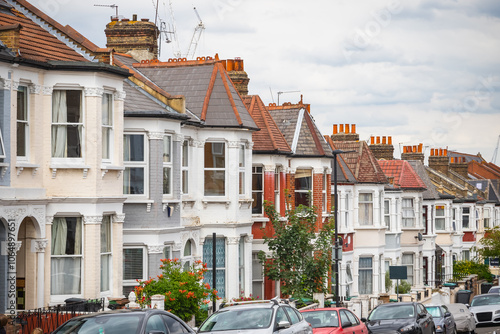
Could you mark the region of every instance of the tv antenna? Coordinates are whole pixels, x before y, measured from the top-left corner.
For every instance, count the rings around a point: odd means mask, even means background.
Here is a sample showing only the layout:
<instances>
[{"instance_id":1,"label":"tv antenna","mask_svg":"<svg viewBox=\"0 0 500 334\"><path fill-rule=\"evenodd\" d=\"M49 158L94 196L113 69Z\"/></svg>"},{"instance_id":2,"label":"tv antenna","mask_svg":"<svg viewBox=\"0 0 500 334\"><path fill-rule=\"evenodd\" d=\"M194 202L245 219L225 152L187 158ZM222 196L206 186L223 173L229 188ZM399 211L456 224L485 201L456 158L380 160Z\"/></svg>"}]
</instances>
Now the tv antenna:
<instances>
[{"instance_id":1,"label":"tv antenna","mask_svg":"<svg viewBox=\"0 0 500 334\"><path fill-rule=\"evenodd\" d=\"M116 12L115 18L119 18L118 11L118 5L114 4L110 5L100 4L94 4L94 6L105 7L115 8Z\"/></svg>"},{"instance_id":2,"label":"tv antenna","mask_svg":"<svg viewBox=\"0 0 500 334\"><path fill-rule=\"evenodd\" d=\"M277 105L279 106L280 105L279 100L281 94L290 93L292 93L301 92L297 90L298 91L278 91L277 94L277 103L278 101Z\"/></svg>"}]
</instances>

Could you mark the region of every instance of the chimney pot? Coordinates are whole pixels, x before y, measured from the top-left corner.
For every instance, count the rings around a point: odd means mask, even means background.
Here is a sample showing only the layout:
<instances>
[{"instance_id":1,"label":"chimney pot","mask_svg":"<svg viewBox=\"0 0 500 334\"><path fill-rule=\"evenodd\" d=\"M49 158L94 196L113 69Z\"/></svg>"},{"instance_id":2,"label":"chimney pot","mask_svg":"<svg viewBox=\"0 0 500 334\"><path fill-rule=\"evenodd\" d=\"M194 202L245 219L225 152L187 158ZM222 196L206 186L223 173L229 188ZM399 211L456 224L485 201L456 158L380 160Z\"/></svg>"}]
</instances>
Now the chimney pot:
<instances>
[{"instance_id":1,"label":"chimney pot","mask_svg":"<svg viewBox=\"0 0 500 334\"><path fill-rule=\"evenodd\" d=\"M422 153L423 145L421 142L418 146L418 152L421 153Z\"/></svg>"},{"instance_id":2,"label":"chimney pot","mask_svg":"<svg viewBox=\"0 0 500 334\"><path fill-rule=\"evenodd\" d=\"M338 132L338 126L339 125L335 124L333 126L333 134L337 134Z\"/></svg>"},{"instance_id":3,"label":"chimney pot","mask_svg":"<svg viewBox=\"0 0 500 334\"><path fill-rule=\"evenodd\" d=\"M137 21L137 14L133 14L133 19L131 20L136 21Z\"/></svg>"},{"instance_id":4,"label":"chimney pot","mask_svg":"<svg viewBox=\"0 0 500 334\"><path fill-rule=\"evenodd\" d=\"M123 18L122 21L123 22L127 22L131 20L127 18Z\"/></svg>"},{"instance_id":5,"label":"chimney pot","mask_svg":"<svg viewBox=\"0 0 500 334\"><path fill-rule=\"evenodd\" d=\"M374 136L371 136L370 140L371 144L372 145L373 145L375 140L373 139L375 139Z\"/></svg>"},{"instance_id":6,"label":"chimney pot","mask_svg":"<svg viewBox=\"0 0 500 334\"><path fill-rule=\"evenodd\" d=\"M389 136L388 139L388 144L391 145L392 145L392 136Z\"/></svg>"},{"instance_id":7,"label":"chimney pot","mask_svg":"<svg viewBox=\"0 0 500 334\"><path fill-rule=\"evenodd\" d=\"M350 128L349 124L345 124L345 133L350 133Z\"/></svg>"},{"instance_id":8,"label":"chimney pot","mask_svg":"<svg viewBox=\"0 0 500 334\"><path fill-rule=\"evenodd\" d=\"M386 136L383 136L382 139L382 144L386 145L385 144L387 143Z\"/></svg>"},{"instance_id":9,"label":"chimney pot","mask_svg":"<svg viewBox=\"0 0 500 334\"><path fill-rule=\"evenodd\" d=\"M377 136L376 139L376 144L380 144L380 136Z\"/></svg>"},{"instance_id":10,"label":"chimney pot","mask_svg":"<svg viewBox=\"0 0 500 334\"><path fill-rule=\"evenodd\" d=\"M352 124L351 129L351 133L355 134L356 132L356 124Z\"/></svg>"},{"instance_id":11,"label":"chimney pot","mask_svg":"<svg viewBox=\"0 0 500 334\"><path fill-rule=\"evenodd\" d=\"M344 131L344 125L342 124L340 124L340 127L339 132L343 133Z\"/></svg>"},{"instance_id":12,"label":"chimney pot","mask_svg":"<svg viewBox=\"0 0 500 334\"><path fill-rule=\"evenodd\" d=\"M142 18L141 21L144 22L149 22L149 19L147 18Z\"/></svg>"}]
</instances>

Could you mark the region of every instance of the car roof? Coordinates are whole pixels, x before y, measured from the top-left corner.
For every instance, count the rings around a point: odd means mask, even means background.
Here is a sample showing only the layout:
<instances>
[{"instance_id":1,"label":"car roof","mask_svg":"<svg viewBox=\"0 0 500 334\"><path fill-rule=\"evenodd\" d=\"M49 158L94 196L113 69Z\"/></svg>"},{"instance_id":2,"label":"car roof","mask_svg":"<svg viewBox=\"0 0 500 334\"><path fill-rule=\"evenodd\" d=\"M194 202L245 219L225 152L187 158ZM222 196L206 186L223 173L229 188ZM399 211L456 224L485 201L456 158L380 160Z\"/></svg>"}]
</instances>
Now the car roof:
<instances>
[{"instance_id":1,"label":"car roof","mask_svg":"<svg viewBox=\"0 0 500 334\"><path fill-rule=\"evenodd\" d=\"M336 311L341 310L345 310L348 308L342 307L326 307L324 308L317 308L304 310L300 310L300 312L304 313L304 312L321 311L330 311L334 310Z\"/></svg>"},{"instance_id":2,"label":"car roof","mask_svg":"<svg viewBox=\"0 0 500 334\"><path fill-rule=\"evenodd\" d=\"M404 305L409 305L414 306L419 303L415 302L396 302L394 303L386 303L378 305L377 307L398 307Z\"/></svg>"},{"instance_id":3,"label":"car roof","mask_svg":"<svg viewBox=\"0 0 500 334\"><path fill-rule=\"evenodd\" d=\"M276 304L272 302L259 302L255 303L245 303L239 304L239 303L228 305L226 305L218 311L233 309L237 309L262 308L273 308ZM291 305L285 304L279 304L282 305L290 306Z\"/></svg>"}]
</instances>

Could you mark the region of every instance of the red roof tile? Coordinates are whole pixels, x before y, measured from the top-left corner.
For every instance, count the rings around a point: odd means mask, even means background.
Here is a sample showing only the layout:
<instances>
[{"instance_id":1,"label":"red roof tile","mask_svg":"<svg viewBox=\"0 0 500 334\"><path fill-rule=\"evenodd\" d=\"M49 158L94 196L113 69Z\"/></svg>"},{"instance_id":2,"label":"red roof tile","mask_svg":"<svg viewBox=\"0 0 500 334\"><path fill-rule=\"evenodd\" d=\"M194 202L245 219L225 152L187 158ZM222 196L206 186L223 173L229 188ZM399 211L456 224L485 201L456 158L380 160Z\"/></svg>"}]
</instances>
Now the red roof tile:
<instances>
[{"instance_id":1,"label":"red roof tile","mask_svg":"<svg viewBox=\"0 0 500 334\"><path fill-rule=\"evenodd\" d=\"M425 189L427 188L425 184L412 167L406 160L379 160L378 162L387 177L394 177L394 186L398 188L405 189Z\"/></svg>"},{"instance_id":2,"label":"red roof tile","mask_svg":"<svg viewBox=\"0 0 500 334\"><path fill-rule=\"evenodd\" d=\"M253 132L252 139L254 143L253 150L255 152L269 152L273 151L277 153L291 153L291 150L283 135L279 130L275 122L266 108L259 95L252 96L248 95L242 97L243 101L250 113L256 124L260 129L260 131Z\"/></svg>"},{"instance_id":3,"label":"red roof tile","mask_svg":"<svg viewBox=\"0 0 500 334\"><path fill-rule=\"evenodd\" d=\"M369 148L367 143L363 141L335 141L334 144L337 148L344 151L353 151L355 152L341 154L348 165L350 169L354 174L355 178L361 183L387 183L388 181L377 160Z\"/></svg>"}]
</instances>

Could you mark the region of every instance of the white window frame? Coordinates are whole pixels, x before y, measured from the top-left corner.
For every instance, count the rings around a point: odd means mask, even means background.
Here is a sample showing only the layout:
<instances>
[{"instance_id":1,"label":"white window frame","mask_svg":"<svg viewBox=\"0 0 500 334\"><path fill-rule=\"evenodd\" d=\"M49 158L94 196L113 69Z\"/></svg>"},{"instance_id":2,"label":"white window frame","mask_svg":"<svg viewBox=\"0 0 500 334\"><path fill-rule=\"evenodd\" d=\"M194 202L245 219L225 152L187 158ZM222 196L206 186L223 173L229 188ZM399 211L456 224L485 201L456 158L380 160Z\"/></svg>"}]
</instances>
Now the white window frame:
<instances>
[{"instance_id":1,"label":"white window frame","mask_svg":"<svg viewBox=\"0 0 500 334\"><path fill-rule=\"evenodd\" d=\"M163 251L163 258L166 259L172 259L172 245L168 244L169 245L164 245Z\"/></svg>"},{"instance_id":2,"label":"white window frame","mask_svg":"<svg viewBox=\"0 0 500 334\"><path fill-rule=\"evenodd\" d=\"M254 198L259 197L262 204L261 206L260 204L260 212L254 212L254 211L257 207L252 206L252 215L261 216L264 214L263 204L264 200L264 167L262 166L253 166L252 169L252 197L254 200L253 205L255 205L259 202ZM254 183L253 179L255 175L260 175L261 179L261 184L262 188L260 189L254 189Z\"/></svg>"},{"instance_id":3,"label":"white window frame","mask_svg":"<svg viewBox=\"0 0 500 334\"><path fill-rule=\"evenodd\" d=\"M435 211L434 215L435 219L435 230L438 231L445 231L446 229L446 206L443 204L439 205L436 205L435 207ZM438 227L438 222L442 222L442 227ZM438 214L441 213L438 211L442 210L442 215Z\"/></svg>"},{"instance_id":4,"label":"white window frame","mask_svg":"<svg viewBox=\"0 0 500 334\"><path fill-rule=\"evenodd\" d=\"M374 266L374 260L372 256L360 256L358 264L358 290L359 294L363 294L364 295L373 293L373 287L374 281L373 277L374 271L373 264ZM367 271L371 272L371 275L366 276L371 278L371 288L370 290L367 284L361 284L361 272L364 272L362 271ZM363 259L370 259L371 261L371 267L361 267L361 260ZM362 288L367 290L363 291L362 292Z\"/></svg>"},{"instance_id":5,"label":"white window frame","mask_svg":"<svg viewBox=\"0 0 500 334\"><path fill-rule=\"evenodd\" d=\"M374 216L374 204L373 197L374 197L372 192L360 192L358 198L358 221L359 225L366 226L371 226L375 223L373 222ZM361 220L361 212L366 211L367 208L369 210L368 215L370 219L371 217L371 221L367 222ZM362 200L363 195L369 195L370 198L366 200ZM367 206L366 208L364 207Z\"/></svg>"},{"instance_id":6,"label":"white window frame","mask_svg":"<svg viewBox=\"0 0 500 334\"><path fill-rule=\"evenodd\" d=\"M191 266L194 264L195 249L195 245L193 240L192 239L188 239L184 245L182 252L182 258L181 260L184 272L185 271L189 271Z\"/></svg>"},{"instance_id":7,"label":"white window frame","mask_svg":"<svg viewBox=\"0 0 500 334\"><path fill-rule=\"evenodd\" d=\"M415 210L415 202L414 198L402 198L402 227L405 228L411 228L416 227Z\"/></svg>"},{"instance_id":8,"label":"white window frame","mask_svg":"<svg viewBox=\"0 0 500 334\"><path fill-rule=\"evenodd\" d=\"M190 159L189 154L190 150L189 149L189 139L188 141L187 139L183 141L181 151L182 156L181 159L181 192L185 195L189 193L189 163Z\"/></svg>"},{"instance_id":9,"label":"white window frame","mask_svg":"<svg viewBox=\"0 0 500 334\"><path fill-rule=\"evenodd\" d=\"M5 150L3 137L1 127L0 130L0 158L6 158L6 155Z\"/></svg>"},{"instance_id":10,"label":"white window frame","mask_svg":"<svg viewBox=\"0 0 500 334\"><path fill-rule=\"evenodd\" d=\"M491 221L490 216L491 218L490 212L491 212L489 208L484 208L483 213L483 224L484 228L488 229L492 227L491 225Z\"/></svg>"},{"instance_id":11,"label":"white window frame","mask_svg":"<svg viewBox=\"0 0 500 334\"><path fill-rule=\"evenodd\" d=\"M238 192L240 196L240 197L245 195L246 189L246 182L245 178L246 170L246 146L244 143L240 143L239 146L239 169L238 167L239 176L238 174L239 180L239 188Z\"/></svg>"},{"instance_id":12,"label":"white window frame","mask_svg":"<svg viewBox=\"0 0 500 334\"><path fill-rule=\"evenodd\" d=\"M469 249L466 249L462 250L462 260L464 261L468 261L470 260L471 252Z\"/></svg>"},{"instance_id":13,"label":"white window frame","mask_svg":"<svg viewBox=\"0 0 500 334\"><path fill-rule=\"evenodd\" d=\"M102 159L104 163L111 163L114 151L114 94L110 92L104 92L102 98L102 115L101 119L102 133ZM105 110L105 106L106 96L108 96L107 104L109 109L108 121L106 125L104 116ZM107 137L107 145L108 143L107 152L108 156L105 158L105 137Z\"/></svg>"},{"instance_id":14,"label":"white window frame","mask_svg":"<svg viewBox=\"0 0 500 334\"><path fill-rule=\"evenodd\" d=\"M294 191L295 195L294 207L296 208L298 207L297 202L297 194L305 194L310 196L309 201L309 206L312 206L314 203L313 195L314 185L314 173L313 169L309 168L298 168L295 173L295 187ZM296 188L297 180L296 175L302 173L302 172L306 173L310 173L310 188L308 189L298 189Z\"/></svg>"},{"instance_id":15,"label":"white window frame","mask_svg":"<svg viewBox=\"0 0 500 334\"><path fill-rule=\"evenodd\" d=\"M125 196L136 197L147 197L149 189L149 180L148 149L147 151L148 143L148 137L146 133L136 132L125 132L123 135L123 139L124 143L123 147L124 161L124 167L125 167L123 179L124 182L123 187L123 192ZM127 169L131 169L132 168L142 168L144 172L143 175L144 184L143 187L143 193L139 194L133 194L125 192L125 177L127 173ZM125 154L127 149L125 143L125 136L135 136L137 135L143 136L143 160L139 161L125 160Z\"/></svg>"},{"instance_id":16,"label":"white window frame","mask_svg":"<svg viewBox=\"0 0 500 334\"><path fill-rule=\"evenodd\" d=\"M240 238L238 246L238 258L239 280L239 291L244 293L245 291L245 247L246 249L245 240L245 236L240 236Z\"/></svg>"},{"instance_id":17,"label":"white window frame","mask_svg":"<svg viewBox=\"0 0 500 334\"><path fill-rule=\"evenodd\" d=\"M163 148L162 153L162 161L163 165L162 172L162 192L163 196L172 196L173 192L172 185L173 161L173 144L172 137L170 134L166 134L163 136L162 145Z\"/></svg>"},{"instance_id":18,"label":"white window frame","mask_svg":"<svg viewBox=\"0 0 500 334\"><path fill-rule=\"evenodd\" d=\"M252 255L252 293L254 297L262 300L264 297L265 292L264 287L264 268L260 261L258 257L258 252L253 252ZM254 269L258 266L262 275L258 276L258 271ZM254 286L255 286L258 285L260 291L255 291Z\"/></svg>"},{"instance_id":19,"label":"white window frame","mask_svg":"<svg viewBox=\"0 0 500 334\"><path fill-rule=\"evenodd\" d=\"M142 249L142 277L139 278L129 279L128 280L123 277L122 278L122 283L123 287L128 286L128 287L132 286L137 286L137 279L141 280L142 281L146 280L148 275L147 271L148 265L148 251L146 246L140 245L126 245L126 243L123 247L124 254L126 249ZM123 260L125 261L125 253L123 256ZM125 274L125 269L124 272Z\"/></svg>"},{"instance_id":20,"label":"white window frame","mask_svg":"<svg viewBox=\"0 0 500 334\"><path fill-rule=\"evenodd\" d=\"M276 166L274 174L274 203L276 212L280 213L281 199L281 168L278 166Z\"/></svg>"},{"instance_id":21,"label":"white window frame","mask_svg":"<svg viewBox=\"0 0 500 334\"><path fill-rule=\"evenodd\" d=\"M348 227L349 223L350 208L349 205L350 200L349 197L349 192L346 192L345 195L345 207L343 208L344 212L344 223L346 228ZM334 203L331 204L334 205Z\"/></svg>"},{"instance_id":22,"label":"white window frame","mask_svg":"<svg viewBox=\"0 0 500 334\"><path fill-rule=\"evenodd\" d=\"M472 211L470 206L463 206L461 209L462 226L462 230L469 230L471 227L471 211ZM464 217L467 217L467 226L465 226L465 222ZM465 209L469 210L468 211L466 214Z\"/></svg>"},{"instance_id":23,"label":"white window frame","mask_svg":"<svg viewBox=\"0 0 500 334\"><path fill-rule=\"evenodd\" d=\"M223 141L206 141L204 145L204 150L206 150L207 145L211 144L212 154L217 155L221 155L222 152L218 152L215 150L219 147L215 145L222 145L222 150L224 153L224 167L207 167L204 163L203 167L204 175L203 173L204 185L204 197L225 197L227 193L227 174L228 154L227 149L228 151L227 143ZM222 194L213 194L207 193L207 186L210 182L206 178L207 172L216 172L223 173L224 177L224 188Z\"/></svg>"},{"instance_id":24,"label":"white window frame","mask_svg":"<svg viewBox=\"0 0 500 334\"><path fill-rule=\"evenodd\" d=\"M391 231L391 200L389 199L384 199L383 203L384 217L384 223L387 228L388 231Z\"/></svg>"},{"instance_id":25,"label":"white window frame","mask_svg":"<svg viewBox=\"0 0 500 334\"><path fill-rule=\"evenodd\" d=\"M112 261L113 239L113 232L112 224L113 220L111 215L104 215L101 224L101 246L100 250L101 268L101 284L100 289L101 293L108 293L111 291L112 283ZM110 219L109 220L109 246L108 244L109 250L103 250L102 243L102 239L105 235L106 231L103 230L103 223L106 218ZM107 270L108 281L107 284L109 289L103 289L103 283L102 279L103 275L103 257L108 258L108 266L104 269Z\"/></svg>"},{"instance_id":26,"label":"white window frame","mask_svg":"<svg viewBox=\"0 0 500 334\"><path fill-rule=\"evenodd\" d=\"M81 98L80 108L81 120L80 122L54 122L51 116L51 161L55 164L63 164L82 165L84 161L86 131L85 127L86 119L85 95L82 89L68 88L62 87L58 87L53 89L52 96L52 100L51 111L53 115L54 101L54 94L59 91L65 91L63 92L74 91L79 91ZM54 126L58 125L69 127L79 126L81 127L79 144L80 142L80 149L81 153L79 157L54 157L54 144L52 141L52 134L54 130Z\"/></svg>"},{"instance_id":27,"label":"white window frame","mask_svg":"<svg viewBox=\"0 0 500 334\"><path fill-rule=\"evenodd\" d=\"M326 170L322 175L322 212L325 214L329 212L328 207L327 197L328 193L327 191L328 185L328 180Z\"/></svg>"},{"instance_id":28,"label":"white window frame","mask_svg":"<svg viewBox=\"0 0 500 334\"><path fill-rule=\"evenodd\" d=\"M412 286L415 284L414 279L415 275L414 274L415 253L405 253L403 254L402 255L402 265L406 267L407 267L407 280Z\"/></svg>"},{"instance_id":29,"label":"white window frame","mask_svg":"<svg viewBox=\"0 0 500 334\"><path fill-rule=\"evenodd\" d=\"M29 104L30 100L29 95L29 88L24 85L20 85L17 90L17 103L16 107L17 111L16 116L16 151L17 161L29 161L30 145L30 121L29 123L30 115L30 111ZM22 120L18 119L19 111L19 96L20 92L24 92L24 104L25 108L24 112L26 119ZM21 125L25 128L24 139L24 155L19 155L19 134L18 130Z\"/></svg>"}]
</instances>

